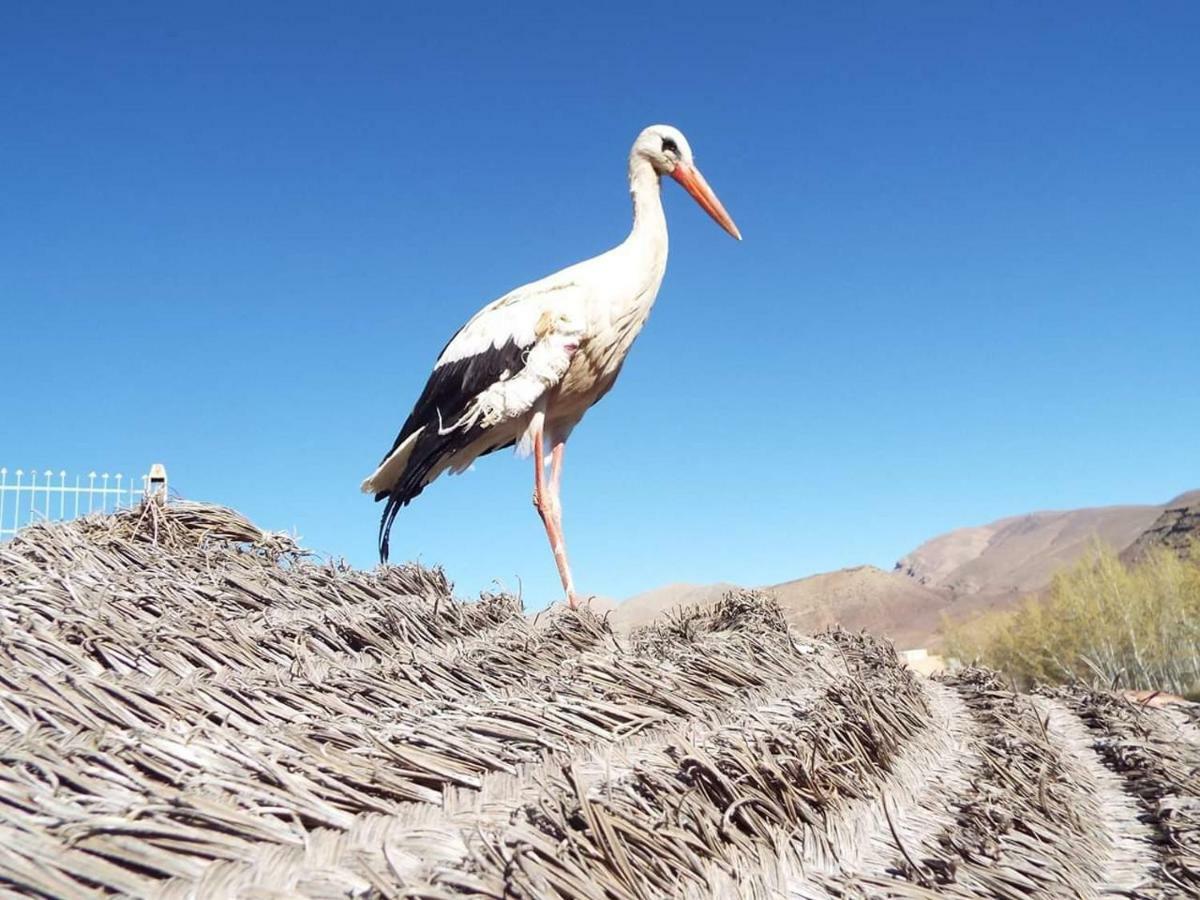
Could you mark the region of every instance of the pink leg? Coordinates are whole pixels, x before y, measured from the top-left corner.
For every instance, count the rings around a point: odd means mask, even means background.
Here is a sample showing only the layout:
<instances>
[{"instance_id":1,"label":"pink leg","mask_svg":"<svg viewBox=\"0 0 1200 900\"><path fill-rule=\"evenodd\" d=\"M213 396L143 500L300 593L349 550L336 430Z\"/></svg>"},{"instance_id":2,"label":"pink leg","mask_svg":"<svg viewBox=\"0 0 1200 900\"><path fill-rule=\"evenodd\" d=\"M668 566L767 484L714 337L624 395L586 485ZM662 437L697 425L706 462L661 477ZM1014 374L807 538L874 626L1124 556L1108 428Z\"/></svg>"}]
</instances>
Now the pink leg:
<instances>
[{"instance_id":1,"label":"pink leg","mask_svg":"<svg viewBox=\"0 0 1200 900\"><path fill-rule=\"evenodd\" d=\"M538 427L534 432L533 451L535 474L534 504L544 524L570 609L576 608L577 602L561 528L561 507L559 496L563 450L564 444L557 444L553 451L550 485L546 484L544 474L544 444L542 428Z\"/></svg>"},{"instance_id":2,"label":"pink leg","mask_svg":"<svg viewBox=\"0 0 1200 900\"><path fill-rule=\"evenodd\" d=\"M549 489L552 500L556 524L561 536L562 528L562 519L561 496L560 492L562 471L565 449L565 443L560 442L553 447L551 455L551 465Z\"/></svg>"}]
</instances>

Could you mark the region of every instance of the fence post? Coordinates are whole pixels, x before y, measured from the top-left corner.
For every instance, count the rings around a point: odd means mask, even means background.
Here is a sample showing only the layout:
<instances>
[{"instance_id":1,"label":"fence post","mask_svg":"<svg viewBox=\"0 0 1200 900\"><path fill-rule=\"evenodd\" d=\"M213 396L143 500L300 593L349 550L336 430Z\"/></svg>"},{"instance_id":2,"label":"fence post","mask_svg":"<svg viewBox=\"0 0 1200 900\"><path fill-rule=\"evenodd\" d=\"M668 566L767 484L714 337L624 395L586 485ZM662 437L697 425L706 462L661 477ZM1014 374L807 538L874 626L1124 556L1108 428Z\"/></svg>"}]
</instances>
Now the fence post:
<instances>
[{"instance_id":1,"label":"fence post","mask_svg":"<svg viewBox=\"0 0 1200 900\"><path fill-rule=\"evenodd\" d=\"M168 486L168 480L166 468L162 463L154 463L151 467L148 480L147 497L158 497L165 502L167 498Z\"/></svg>"}]
</instances>

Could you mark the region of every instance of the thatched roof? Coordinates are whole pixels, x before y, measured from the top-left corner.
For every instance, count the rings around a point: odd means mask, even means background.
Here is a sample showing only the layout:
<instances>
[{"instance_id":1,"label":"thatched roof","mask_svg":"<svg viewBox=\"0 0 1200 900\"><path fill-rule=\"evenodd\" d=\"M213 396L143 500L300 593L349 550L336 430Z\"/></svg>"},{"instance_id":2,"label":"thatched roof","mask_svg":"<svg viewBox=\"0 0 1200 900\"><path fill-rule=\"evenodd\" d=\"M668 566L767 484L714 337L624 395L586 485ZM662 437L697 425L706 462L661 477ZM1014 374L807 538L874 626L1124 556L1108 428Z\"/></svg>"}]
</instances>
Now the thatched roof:
<instances>
[{"instance_id":1,"label":"thatched roof","mask_svg":"<svg viewBox=\"0 0 1200 900\"><path fill-rule=\"evenodd\" d=\"M812 637L792 633L771 601L744 593L619 639L588 610L527 618L511 596L456 600L442 573L406 565L367 573L310 560L286 537L264 533L232 511L187 503L149 504L136 511L30 528L0 550L0 891L51 896L429 897L925 896L1179 896L1200 889L1200 733L1182 710L1152 710L1084 689L1034 696L1013 695L993 674L973 670L933 683L900 666L890 645L840 631Z\"/></svg>"}]
</instances>

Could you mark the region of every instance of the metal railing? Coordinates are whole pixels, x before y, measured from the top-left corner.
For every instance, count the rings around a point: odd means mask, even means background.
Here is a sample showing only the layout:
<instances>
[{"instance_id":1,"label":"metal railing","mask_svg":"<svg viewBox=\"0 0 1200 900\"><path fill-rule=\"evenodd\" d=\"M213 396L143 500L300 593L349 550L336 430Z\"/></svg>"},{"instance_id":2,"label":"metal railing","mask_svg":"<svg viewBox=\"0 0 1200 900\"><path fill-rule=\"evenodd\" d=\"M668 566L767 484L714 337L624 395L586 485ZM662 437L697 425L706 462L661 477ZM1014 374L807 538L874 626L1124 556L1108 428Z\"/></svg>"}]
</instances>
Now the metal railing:
<instances>
[{"instance_id":1,"label":"metal railing","mask_svg":"<svg viewBox=\"0 0 1200 900\"><path fill-rule=\"evenodd\" d=\"M0 541L12 536L24 527L38 522L70 519L93 512L105 512L135 506L147 493L166 490L166 472L161 464L155 464L146 474L127 477L122 473L92 472L70 478L65 471L42 470L0 467Z\"/></svg>"}]
</instances>

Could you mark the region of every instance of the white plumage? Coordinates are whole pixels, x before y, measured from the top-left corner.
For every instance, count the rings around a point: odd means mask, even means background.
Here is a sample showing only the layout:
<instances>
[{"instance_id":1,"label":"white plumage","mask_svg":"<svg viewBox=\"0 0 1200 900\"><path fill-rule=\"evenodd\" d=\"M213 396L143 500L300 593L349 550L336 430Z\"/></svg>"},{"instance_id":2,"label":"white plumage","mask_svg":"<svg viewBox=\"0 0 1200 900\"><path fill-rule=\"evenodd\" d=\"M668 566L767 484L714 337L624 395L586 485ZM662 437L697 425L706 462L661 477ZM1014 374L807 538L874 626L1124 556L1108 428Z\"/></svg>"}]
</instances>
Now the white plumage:
<instances>
[{"instance_id":1,"label":"white plumage","mask_svg":"<svg viewBox=\"0 0 1200 900\"><path fill-rule=\"evenodd\" d=\"M634 209L633 226L628 238L610 251L512 291L483 308L451 339L437 360L429 381L387 455L362 485L362 490L388 501L380 525L380 554L386 562L390 529L397 512L443 472L463 472L478 456L515 443L519 452L535 454L535 504L545 525L568 600L574 606L575 594L562 536L559 488L565 440L586 411L610 389L657 296L667 262L668 234L660 196L660 177L666 173L676 179L724 229L740 241L740 233L695 166L686 138L673 127L658 124L641 132L629 156L629 177ZM551 469L548 482L543 469L548 461Z\"/></svg>"}]
</instances>

